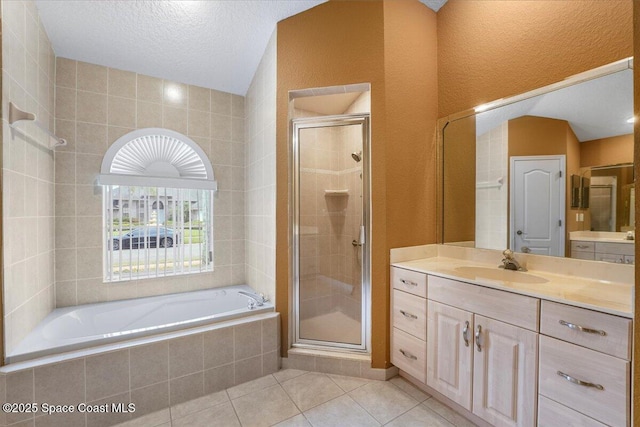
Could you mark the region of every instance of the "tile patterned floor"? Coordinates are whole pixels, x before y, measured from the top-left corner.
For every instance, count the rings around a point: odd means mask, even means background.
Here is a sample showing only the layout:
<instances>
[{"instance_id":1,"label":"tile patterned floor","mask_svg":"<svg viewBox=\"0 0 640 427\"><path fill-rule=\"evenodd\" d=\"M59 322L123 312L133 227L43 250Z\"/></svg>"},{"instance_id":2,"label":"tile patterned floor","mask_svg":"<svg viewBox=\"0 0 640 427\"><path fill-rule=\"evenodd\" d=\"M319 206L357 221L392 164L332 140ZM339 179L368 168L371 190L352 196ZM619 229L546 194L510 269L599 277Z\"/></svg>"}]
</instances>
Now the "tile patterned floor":
<instances>
[{"instance_id":1,"label":"tile patterned floor","mask_svg":"<svg viewBox=\"0 0 640 427\"><path fill-rule=\"evenodd\" d=\"M471 427L476 426L447 407L421 391L399 376L387 382L289 369L270 375L142 417L120 425L120 427L231 427L235 426L252 427L268 426L289 427L337 427L378 426L407 427L417 426L452 427Z\"/></svg>"}]
</instances>

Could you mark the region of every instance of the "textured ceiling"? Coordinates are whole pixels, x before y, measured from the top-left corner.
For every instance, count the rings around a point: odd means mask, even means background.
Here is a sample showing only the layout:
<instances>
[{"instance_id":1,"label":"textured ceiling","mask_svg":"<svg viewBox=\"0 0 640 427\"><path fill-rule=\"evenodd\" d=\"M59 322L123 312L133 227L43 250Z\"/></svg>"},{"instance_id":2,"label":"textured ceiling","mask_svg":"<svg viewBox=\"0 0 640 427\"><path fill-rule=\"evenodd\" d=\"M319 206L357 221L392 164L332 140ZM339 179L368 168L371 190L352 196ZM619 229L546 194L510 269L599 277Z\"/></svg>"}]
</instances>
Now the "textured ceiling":
<instances>
[{"instance_id":1,"label":"textured ceiling","mask_svg":"<svg viewBox=\"0 0 640 427\"><path fill-rule=\"evenodd\" d=\"M505 121L525 115L554 118L568 121L579 141L585 141L633 133L633 124L626 121L633 116L633 70L629 69L574 85L518 102L477 114L476 123L476 135L481 135Z\"/></svg>"},{"instance_id":2,"label":"textured ceiling","mask_svg":"<svg viewBox=\"0 0 640 427\"><path fill-rule=\"evenodd\" d=\"M42 21L57 56L73 59L176 81L220 90L242 95L246 93L270 37L279 21L322 3L327 0L206 0L198 1L176 0L79 1L75 0L36 0ZM447 0L419 0L435 11Z\"/></svg>"}]
</instances>

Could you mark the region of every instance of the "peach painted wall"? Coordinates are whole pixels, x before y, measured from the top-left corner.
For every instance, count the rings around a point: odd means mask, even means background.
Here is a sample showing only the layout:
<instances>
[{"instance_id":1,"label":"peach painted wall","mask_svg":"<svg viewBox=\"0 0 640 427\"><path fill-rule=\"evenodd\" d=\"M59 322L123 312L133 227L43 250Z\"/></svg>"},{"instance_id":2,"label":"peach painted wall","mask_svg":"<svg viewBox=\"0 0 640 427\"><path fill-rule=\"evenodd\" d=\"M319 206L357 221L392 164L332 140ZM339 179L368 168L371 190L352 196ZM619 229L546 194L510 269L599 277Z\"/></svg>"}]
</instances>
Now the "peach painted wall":
<instances>
[{"instance_id":1,"label":"peach painted wall","mask_svg":"<svg viewBox=\"0 0 640 427\"><path fill-rule=\"evenodd\" d=\"M632 0L608 0L558 1L554 0L510 1L449 0L438 12L438 54L439 116L442 117L493 100L524 92L562 80L566 77L633 55L632 24Z\"/></svg>"},{"instance_id":2,"label":"peach painted wall","mask_svg":"<svg viewBox=\"0 0 640 427\"><path fill-rule=\"evenodd\" d=\"M432 140L435 127L437 94L436 77L436 21L434 13L415 0L376 2L329 2L278 23L277 173L277 309L283 316L283 337L287 337L290 281L288 214L288 90L369 82L371 86L371 138L372 236L371 240L372 336L372 367L379 368L389 367L389 248L435 242L435 209L429 206L435 199L435 147ZM283 354L287 349L287 340L283 339Z\"/></svg>"},{"instance_id":3,"label":"peach painted wall","mask_svg":"<svg viewBox=\"0 0 640 427\"><path fill-rule=\"evenodd\" d=\"M610 165L622 163L629 163L633 161L634 138L632 134L581 142L580 151L580 167Z\"/></svg>"}]
</instances>

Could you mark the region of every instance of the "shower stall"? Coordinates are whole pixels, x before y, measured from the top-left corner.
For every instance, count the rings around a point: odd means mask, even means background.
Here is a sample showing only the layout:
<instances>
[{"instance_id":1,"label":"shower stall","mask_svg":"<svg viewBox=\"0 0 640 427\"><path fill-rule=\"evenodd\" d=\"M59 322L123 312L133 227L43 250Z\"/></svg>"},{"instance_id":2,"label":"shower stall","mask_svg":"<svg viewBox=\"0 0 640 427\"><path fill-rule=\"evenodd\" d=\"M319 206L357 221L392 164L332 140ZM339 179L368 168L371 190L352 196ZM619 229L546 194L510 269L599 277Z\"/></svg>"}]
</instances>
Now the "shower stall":
<instances>
[{"instance_id":1,"label":"shower stall","mask_svg":"<svg viewBox=\"0 0 640 427\"><path fill-rule=\"evenodd\" d=\"M293 222L294 346L300 347L344 350L366 352L369 347L369 182L369 114L350 114L301 118L292 120L293 150Z\"/></svg>"}]
</instances>

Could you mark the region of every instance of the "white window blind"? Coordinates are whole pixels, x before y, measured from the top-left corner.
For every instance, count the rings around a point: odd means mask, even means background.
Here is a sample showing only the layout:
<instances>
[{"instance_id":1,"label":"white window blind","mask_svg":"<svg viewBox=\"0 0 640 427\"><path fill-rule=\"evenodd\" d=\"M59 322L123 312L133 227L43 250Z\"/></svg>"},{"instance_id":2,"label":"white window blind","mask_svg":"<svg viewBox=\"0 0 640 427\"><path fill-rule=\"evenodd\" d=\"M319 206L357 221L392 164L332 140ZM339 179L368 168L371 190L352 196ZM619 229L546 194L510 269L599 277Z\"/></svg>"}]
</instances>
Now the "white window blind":
<instances>
[{"instance_id":1,"label":"white window blind","mask_svg":"<svg viewBox=\"0 0 640 427\"><path fill-rule=\"evenodd\" d=\"M143 278L158 277L213 271L213 190L199 189L111 185L103 185L104 249L104 281L111 282L135 280Z\"/></svg>"}]
</instances>

